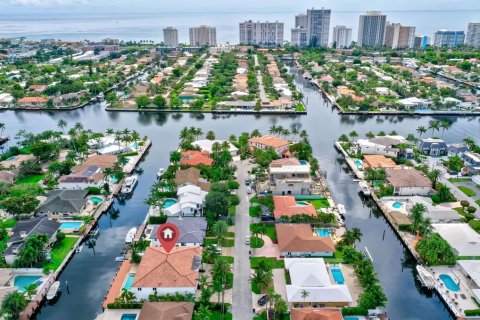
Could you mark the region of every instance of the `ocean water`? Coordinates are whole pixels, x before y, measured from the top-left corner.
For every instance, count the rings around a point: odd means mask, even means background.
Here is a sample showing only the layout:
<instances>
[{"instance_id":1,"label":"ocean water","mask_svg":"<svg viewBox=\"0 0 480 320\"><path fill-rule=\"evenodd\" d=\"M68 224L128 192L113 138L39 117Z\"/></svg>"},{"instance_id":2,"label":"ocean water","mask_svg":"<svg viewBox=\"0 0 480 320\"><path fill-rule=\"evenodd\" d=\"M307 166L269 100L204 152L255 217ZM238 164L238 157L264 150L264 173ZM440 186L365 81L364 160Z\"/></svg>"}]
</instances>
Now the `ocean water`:
<instances>
[{"instance_id":1,"label":"ocean water","mask_svg":"<svg viewBox=\"0 0 480 320\"><path fill-rule=\"evenodd\" d=\"M24 36L30 39L39 39L50 38L66 40L100 40L107 37L118 38L126 41L131 40L151 40L158 42L163 40L162 28L169 26L176 27L179 31L179 42L188 42L188 27L205 24L217 27L217 40L221 43L238 43L239 39L238 30L238 23L245 20L264 21L279 21L285 23L285 40L290 41L290 29L294 27L294 15L300 12L283 12L261 13L257 12L225 13L218 12L214 13L182 12L160 13L105 14L95 13L71 13L53 14L46 13L36 14L10 14L0 13L0 37L11 37ZM432 36L437 29L451 29L466 30L469 22L480 20L480 9L473 10L446 11L384 11L388 21L416 26L416 34L426 34ZM330 27L331 34L334 25L344 25L353 28L353 40L356 40L358 31L358 17L364 11L332 11Z\"/></svg>"}]
</instances>

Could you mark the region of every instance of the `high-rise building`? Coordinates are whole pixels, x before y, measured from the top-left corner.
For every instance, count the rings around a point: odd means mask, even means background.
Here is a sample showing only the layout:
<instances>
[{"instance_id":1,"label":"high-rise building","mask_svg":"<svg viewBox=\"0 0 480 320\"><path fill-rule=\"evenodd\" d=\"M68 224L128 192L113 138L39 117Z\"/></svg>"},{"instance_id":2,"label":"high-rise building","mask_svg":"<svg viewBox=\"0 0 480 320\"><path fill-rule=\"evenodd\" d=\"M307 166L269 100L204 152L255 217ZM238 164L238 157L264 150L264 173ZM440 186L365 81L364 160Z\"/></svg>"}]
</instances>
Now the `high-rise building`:
<instances>
[{"instance_id":1,"label":"high-rise building","mask_svg":"<svg viewBox=\"0 0 480 320\"><path fill-rule=\"evenodd\" d=\"M263 46L279 46L283 45L284 35L284 23L276 21L277 22L254 22L251 20L243 22L239 23L239 35L241 44L255 44Z\"/></svg>"},{"instance_id":2,"label":"high-rise building","mask_svg":"<svg viewBox=\"0 0 480 320\"><path fill-rule=\"evenodd\" d=\"M300 47L304 47L308 46L307 35L307 29L305 28L293 28L295 29L291 29L291 45Z\"/></svg>"},{"instance_id":3,"label":"high-rise building","mask_svg":"<svg viewBox=\"0 0 480 320\"><path fill-rule=\"evenodd\" d=\"M418 35L416 36L415 37L414 44L414 48L419 49L425 50L427 46L428 45L429 45L431 40L430 37L429 37L425 35Z\"/></svg>"},{"instance_id":4,"label":"high-rise building","mask_svg":"<svg viewBox=\"0 0 480 320\"><path fill-rule=\"evenodd\" d=\"M173 47L177 47L179 45L178 36L178 31L176 28L170 27L166 27L168 28L163 29L164 42L165 46Z\"/></svg>"},{"instance_id":5,"label":"high-rise building","mask_svg":"<svg viewBox=\"0 0 480 320\"><path fill-rule=\"evenodd\" d=\"M190 45L195 46L217 46L216 32L216 28L204 25L202 25L198 27L193 27L189 29Z\"/></svg>"},{"instance_id":6,"label":"high-rise building","mask_svg":"<svg viewBox=\"0 0 480 320\"><path fill-rule=\"evenodd\" d=\"M327 9L315 9L311 8L313 9L307 10L307 27L306 25L307 33L307 39L309 46L315 47L320 46L327 46L329 39L329 31L331 10Z\"/></svg>"},{"instance_id":7,"label":"high-rise building","mask_svg":"<svg viewBox=\"0 0 480 320\"><path fill-rule=\"evenodd\" d=\"M437 47L456 47L460 45L463 45L465 40L465 35L464 31L459 31L447 30L443 29L436 32L435 32L433 40L433 45Z\"/></svg>"},{"instance_id":8,"label":"high-rise building","mask_svg":"<svg viewBox=\"0 0 480 320\"><path fill-rule=\"evenodd\" d=\"M339 48L346 48L350 46L352 41L352 29L345 26L338 25L333 28L333 43L334 47Z\"/></svg>"},{"instance_id":9,"label":"high-rise building","mask_svg":"<svg viewBox=\"0 0 480 320\"><path fill-rule=\"evenodd\" d=\"M472 47L479 48L480 46L480 22L471 22L470 24L469 22L466 40L466 45Z\"/></svg>"},{"instance_id":10,"label":"high-rise building","mask_svg":"<svg viewBox=\"0 0 480 320\"><path fill-rule=\"evenodd\" d=\"M407 26L403 26L399 23L387 23L386 27L385 36L385 45L390 48L396 49L400 49L413 48L414 44L415 36L415 27Z\"/></svg>"},{"instance_id":11,"label":"high-rise building","mask_svg":"<svg viewBox=\"0 0 480 320\"><path fill-rule=\"evenodd\" d=\"M299 14L295 16L295 23L294 27L296 28L305 29L307 28L307 14Z\"/></svg>"},{"instance_id":12,"label":"high-rise building","mask_svg":"<svg viewBox=\"0 0 480 320\"><path fill-rule=\"evenodd\" d=\"M368 11L364 14L360 15L359 22L358 40L357 43L359 46L366 47L371 47L382 46L384 43L385 33L386 19L386 15L384 15L379 11Z\"/></svg>"}]
</instances>

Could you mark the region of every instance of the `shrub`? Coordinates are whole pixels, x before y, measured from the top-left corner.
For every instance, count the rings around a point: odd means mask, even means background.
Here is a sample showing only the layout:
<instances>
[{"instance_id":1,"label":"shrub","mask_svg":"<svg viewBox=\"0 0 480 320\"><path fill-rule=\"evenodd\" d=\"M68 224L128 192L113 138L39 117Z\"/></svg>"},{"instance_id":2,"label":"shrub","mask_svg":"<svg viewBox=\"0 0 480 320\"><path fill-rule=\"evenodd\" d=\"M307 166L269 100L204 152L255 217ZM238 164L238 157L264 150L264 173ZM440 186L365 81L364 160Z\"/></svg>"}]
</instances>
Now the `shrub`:
<instances>
[{"instance_id":1,"label":"shrub","mask_svg":"<svg viewBox=\"0 0 480 320\"><path fill-rule=\"evenodd\" d=\"M466 317L467 316L476 316L480 315L480 309L474 309L470 310L465 310L464 312Z\"/></svg>"},{"instance_id":2,"label":"shrub","mask_svg":"<svg viewBox=\"0 0 480 320\"><path fill-rule=\"evenodd\" d=\"M168 217L166 216L150 216L149 219L149 224L162 224L166 222Z\"/></svg>"},{"instance_id":3,"label":"shrub","mask_svg":"<svg viewBox=\"0 0 480 320\"><path fill-rule=\"evenodd\" d=\"M470 205L467 209L468 213L472 213L471 214L475 213L477 209L475 207L471 206Z\"/></svg>"},{"instance_id":4,"label":"shrub","mask_svg":"<svg viewBox=\"0 0 480 320\"><path fill-rule=\"evenodd\" d=\"M466 200L461 200L460 203L463 208L466 208L470 206L470 203Z\"/></svg>"},{"instance_id":5,"label":"shrub","mask_svg":"<svg viewBox=\"0 0 480 320\"><path fill-rule=\"evenodd\" d=\"M470 227L476 231L476 232L480 233L480 220L470 220L468 223Z\"/></svg>"},{"instance_id":6,"label":"shrub","mask_svg":"<svg viewBox=\"0 0 480 320\"><path fill-rule=\"evenodd\" d=\"M230 190L235 190L239 188L239 183L236 181L232 180L228 182L228 186Z\"/></svg>"},{"instance_id":7,"label":"shrub","mask_svg":"<svg viewBox=\"0 0 480 320\"><path fill-rule=\"evenodd\" d=\"M101 189L97 187L89 187L85 189L89 192L89 195L100 195L101 193Z\"/></svg>"},{"instance_id":8,"label":"shrub","mask_svg":"<svg viewBox=\"0 0 480 320\"><path fill-rule=\"evenodd\" d=\"M346 316L353 315L364 315L364 316L368 315L368 310L364 308L360 307L345 307L343 308L342 309L342 315Z\"/></svg>"}]
</instances>

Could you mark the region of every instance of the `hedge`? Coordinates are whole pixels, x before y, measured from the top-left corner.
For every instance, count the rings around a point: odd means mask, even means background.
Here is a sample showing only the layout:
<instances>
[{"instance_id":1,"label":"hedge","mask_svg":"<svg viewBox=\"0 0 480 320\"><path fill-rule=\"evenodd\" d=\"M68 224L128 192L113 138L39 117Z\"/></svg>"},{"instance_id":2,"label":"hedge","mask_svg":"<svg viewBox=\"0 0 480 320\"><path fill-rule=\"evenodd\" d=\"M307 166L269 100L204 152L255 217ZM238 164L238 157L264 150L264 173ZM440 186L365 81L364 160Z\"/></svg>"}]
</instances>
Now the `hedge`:
<instances>
[{"instance_id":1,"label":"hedge","mask_svg":"<svg viewBox=\"0 0 480 320\"><path fill-rule=\"evenodd\" d=\"M109 303L111 304L107 304L107 308L110 309L141 309L142 307L142 303L129 303L121 304Z\"/></svg>"},{"instance_id":2,"label":"hedge","mask_svg":"<svg viewBox=\"0 0 480 320\"><path fill-rule=\"evenodd\" d=\"M150 216L149 219L149 224L162 224L166 222L168 217L166 216Z\"/></svg>"},{"instance_id":3,"label":"hedge","mask_svg":"<svg viewBox=\"0 0 480 320\"><path fill-rule=\"evenodd\" d=\"M346 307L342 308L342 315L346 316L361 315L367 316L368 314L368 310L364 308L360 307Z\"/></svg>"},{"instance_id":4,"label":"hedge","mask_svg":"<svg viewBox=\"0 0 480 320\"><path fill-rule=\"evenodd\" d=\"M464 312L466 317L467 316L476 316L480 315L480 309L473 309L469 310L465 310Z\"/></svg>"}]
</instances>

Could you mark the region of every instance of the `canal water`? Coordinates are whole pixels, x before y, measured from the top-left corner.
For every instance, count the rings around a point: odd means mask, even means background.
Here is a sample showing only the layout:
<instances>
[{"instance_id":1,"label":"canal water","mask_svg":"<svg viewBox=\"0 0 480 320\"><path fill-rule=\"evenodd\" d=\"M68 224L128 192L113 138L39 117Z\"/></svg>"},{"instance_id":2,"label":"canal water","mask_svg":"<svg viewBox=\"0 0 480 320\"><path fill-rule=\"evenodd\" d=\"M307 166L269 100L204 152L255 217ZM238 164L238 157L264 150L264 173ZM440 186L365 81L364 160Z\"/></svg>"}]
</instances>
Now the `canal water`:
<instances>
[{"instance_id":1,"label":"canal water","mask_svg":"<svg viewBox=\"0 0 480 320\"><path fill-rule=\"evenodd\" d=\"M276 115L261 116L251 115L242 115L123 113L106 112L99 106L78 110L59 112L0 111L0 121L6 124L5 134L13 136L21 129L33 132L40 132L47 129L55 129L58 120L65 119L71 127L75 122L80 122L87 128L98 132L110 128L117 130L128 128L151 138L154 144L139 167L143 170L136 188L130 199L115 202L111 214L103 215L99 221L100 235L92 249L85 245L82 253L76 253L60 277L62 292L60 299L53 305L45 305L36 319L61 319L78 320L93 319L102 311L101 304L119 266L114 260L124 247L125 235L129 229L142 223L147 211L145 200L154 181L158 168L168 166L169 151L177 147L179 131L185 126L201 127L204 132L214 130L218 139L226 139L229 135L258 129L265 133L273 124L289 128L293 126L307 130L316 156L322 169L327 172L327 181L336 202L344 204L347 211L346 223L348 227L359 227L364 234L359 249L368 248L388 298L388 314L393 320L418 319L444 320L452 318L437 296L421 290L414 276L414 263L380 213L369 203L362 200L357 183L353 182L351 174L333 146L334 141L339 135L355 130L361 135L369 131L377 132L394 130L403 135L414 132L419 125L427 126L432 117L375 116L341 116L324 101L320 94L297 74L297 85L304 94L309 114L299 117ZM457 142L468 136L479 139L479 118L450 118L453 126L443 134L446 142Z\"/></svg>"}]
</instances>

